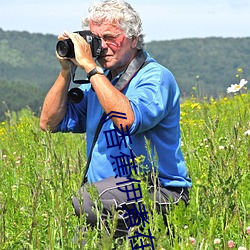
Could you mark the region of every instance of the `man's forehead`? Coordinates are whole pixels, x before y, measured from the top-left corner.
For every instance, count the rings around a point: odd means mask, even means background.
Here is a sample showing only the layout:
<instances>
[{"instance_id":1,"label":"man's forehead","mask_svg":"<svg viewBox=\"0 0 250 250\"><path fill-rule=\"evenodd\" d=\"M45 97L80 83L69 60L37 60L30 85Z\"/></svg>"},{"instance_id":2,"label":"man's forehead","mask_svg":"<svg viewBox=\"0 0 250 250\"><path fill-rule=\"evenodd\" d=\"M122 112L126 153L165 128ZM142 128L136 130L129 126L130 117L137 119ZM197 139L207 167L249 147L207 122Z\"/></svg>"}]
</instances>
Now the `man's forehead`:
<instances>
[{"instance_id":1,"label":"man's forehead","mask_svg":"<svg viewBox=\"0 0 250 250\"><path fill-rule=\"evenodd\" d=\"M110 33L116 32L120 32L121 30L121 29L117 23L111 23L107 21L103 21L102 23L97 23L92 21L91 23L90 21L90 28L92 32L97 32L102 34L105 33L112 32Z\"/></svg>"}]
</instances>

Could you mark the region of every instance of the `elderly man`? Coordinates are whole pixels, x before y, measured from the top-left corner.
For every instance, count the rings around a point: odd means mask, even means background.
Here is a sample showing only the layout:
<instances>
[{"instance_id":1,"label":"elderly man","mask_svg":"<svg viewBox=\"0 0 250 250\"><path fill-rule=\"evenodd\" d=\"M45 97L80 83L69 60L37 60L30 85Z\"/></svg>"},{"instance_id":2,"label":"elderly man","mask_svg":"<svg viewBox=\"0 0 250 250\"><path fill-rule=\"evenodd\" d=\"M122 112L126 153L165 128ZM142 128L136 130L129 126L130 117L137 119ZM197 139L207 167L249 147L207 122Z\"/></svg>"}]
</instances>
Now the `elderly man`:
<instances>
[{"instance_id":1,"label":"elderly man","mask_svg":"<svg viewBox=\"0 0 250 250\"><path fill-rule=\"evenodd\" d=\"M89 43L78 33L66 32L60 36L58 40L70 39L74 45L75 58L60 57L57 53L58 59L61 65L61 70L57 79L45 98L40 121L40 125L43 130L80 133L87 133L87 148L88 166L85 180L96 186L103 209L102 219L112 214L113 209L124 212L124 207L129 208L135 203L128 200L127 193L121 191L123 187L131 188L135 181L131 177L131 173L140 171L134 163L131 169L130 159L133 163L136 156L146 156L143 164L146 168L145 176L150 176L154 169L157 174L157 191L156 200L158 211L165 211L166 206L170 203L176 203L181 200L188 204L188 188L192 187L191 181L188 177L185 162L181 151L179 90L176 82L170 71L158 63L144 50L144 46L141 20L137 12L126 2L115 0L107 0L93 4L89 9L89 14L83 21L84 29L89 29L95 37L99 38L101 42L101 52L96 61L93 57ZM78 216L84 213L87 215L87 222L94 226L97 220L92 208L94 204L91 200L84 181L80 191L83 202L79 202L79 198L73 198L73 205ZM83 94L82 100L76 103L69 100L68 93L73 70L76 66L87 74L89 84L84 84L79 87ZM131 225L125 218L126 212L119 214L116 236L126 235ZM121 139L116 146L108 144L107 131L116 133L116 139ZM122 166L123 170L114 164L118 154L128 157L127 163ZM103 114L110 115L108 119L100 125ZM151 150L146 150L146 141L150 144ZM154 187L150 189L153 198ZM149 177L149 185L151 185L151 178ZM139 197L136 202L142 202ZM149 159L156 158L156 162Z\"/></svg>"}]
</instances>

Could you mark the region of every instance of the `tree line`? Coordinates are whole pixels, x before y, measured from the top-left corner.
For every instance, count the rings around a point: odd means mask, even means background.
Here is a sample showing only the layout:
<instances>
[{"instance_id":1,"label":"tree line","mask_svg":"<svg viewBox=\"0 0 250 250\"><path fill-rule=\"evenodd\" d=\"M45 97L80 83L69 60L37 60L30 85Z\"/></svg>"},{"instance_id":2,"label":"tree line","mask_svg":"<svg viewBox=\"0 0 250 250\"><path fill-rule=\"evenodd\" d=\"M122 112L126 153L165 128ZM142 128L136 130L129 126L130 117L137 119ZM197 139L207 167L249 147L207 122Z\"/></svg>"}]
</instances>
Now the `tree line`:
<instances>
[{"instance_id":1,"label":"tree line","mask_svg":"<svg viewBox=\"0 0 250 250\"><path fill-rule=\"evenodd\" d=\"M201 39L196 38L160 41L154 41L145 44L146 51L160 63L167 67L174 75L180 88L182 97L185 98L195 94L196 97L211 96L215 98L226 94L226 88L232 84L237 83L240 78L250 79L250 38L230 38L210 37ZM0 120L4 119L5 113L8 109L11 111L17 111L25 107L30 107L38 116L44 98L46 93L55 80L60 69L60 65L57 61L55 54L55 47L58 39L54 35L13 31L5 31L0 28L0 116Z\"/></svg>"}]
</instances>

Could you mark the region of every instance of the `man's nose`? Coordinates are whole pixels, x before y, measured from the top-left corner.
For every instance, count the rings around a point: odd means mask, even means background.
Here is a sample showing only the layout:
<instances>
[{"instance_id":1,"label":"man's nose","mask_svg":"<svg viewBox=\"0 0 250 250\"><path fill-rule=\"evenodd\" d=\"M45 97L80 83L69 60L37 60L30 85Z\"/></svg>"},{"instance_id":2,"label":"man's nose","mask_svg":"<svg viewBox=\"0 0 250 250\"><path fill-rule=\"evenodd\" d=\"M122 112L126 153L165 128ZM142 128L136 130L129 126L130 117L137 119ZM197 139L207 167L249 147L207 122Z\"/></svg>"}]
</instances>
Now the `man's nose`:
<instances>
[{"instance_id":1,"label":"man's nose","mask_svg":"<svg viewBox=\"0 0 250 250\"><path fill-rule=\"evenodd\" d=\"M101 37L102 45L103 50L104 49L108 48L108 46L104 39L102 38Z\"/></svg>"}]
</instances>

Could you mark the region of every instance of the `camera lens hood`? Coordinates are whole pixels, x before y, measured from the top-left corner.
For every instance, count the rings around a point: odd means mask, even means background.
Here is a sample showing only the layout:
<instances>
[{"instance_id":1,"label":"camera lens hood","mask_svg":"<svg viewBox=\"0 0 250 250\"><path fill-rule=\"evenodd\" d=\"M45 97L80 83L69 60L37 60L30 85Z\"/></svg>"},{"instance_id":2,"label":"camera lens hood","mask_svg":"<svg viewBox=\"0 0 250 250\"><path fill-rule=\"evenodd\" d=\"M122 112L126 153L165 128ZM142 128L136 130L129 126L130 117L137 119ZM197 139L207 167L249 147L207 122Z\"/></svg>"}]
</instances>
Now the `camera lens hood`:
<instances>
[{"instance_id":1,"label":"camera lens hood","mask_svg":"<svg viewBox=\"0 0 250 250\"><path fill-rule=\"evenodd\" d=\"M69 39L65 39L67 40L62 40L58 41L56 46L56 50L59 56L64 57L73 58L75 56L74 53L74 46L71 40Z\"/></svg>"}]
</instances>

